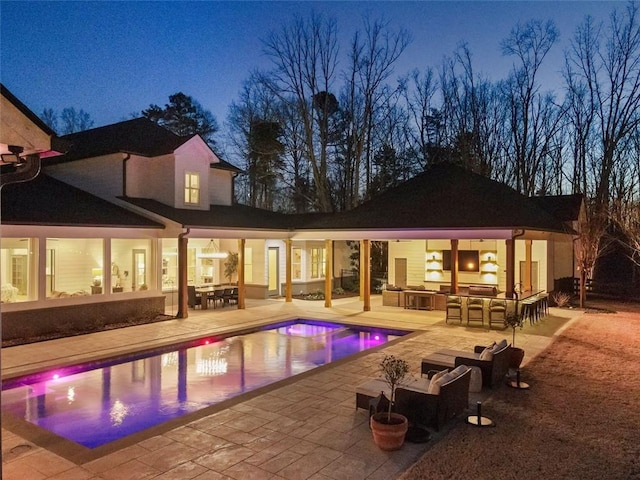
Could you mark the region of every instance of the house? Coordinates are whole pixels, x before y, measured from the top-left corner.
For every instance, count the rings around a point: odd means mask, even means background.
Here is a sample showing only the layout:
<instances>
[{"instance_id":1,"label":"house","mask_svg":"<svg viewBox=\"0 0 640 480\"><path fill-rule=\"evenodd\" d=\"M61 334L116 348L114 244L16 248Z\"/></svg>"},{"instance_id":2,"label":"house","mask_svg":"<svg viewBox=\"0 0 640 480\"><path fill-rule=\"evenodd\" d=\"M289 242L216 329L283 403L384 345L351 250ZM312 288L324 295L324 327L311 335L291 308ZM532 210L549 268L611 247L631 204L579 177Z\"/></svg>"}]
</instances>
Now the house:
<instances>
[{"instance_id":1,"label":"house","mask_svg":"<svg viewBox=\"0 0 640 480\"><path fill-rule=\"evenodd\" d=\"M347 241L360 242L362 282L368 285L370 241L389 242L389 283L437 289L446 284L454 291L466 284L490 285L510 294L518 282L526 289L552 290L554 279L573 275L572 239L575 231L567 221L575 220L576 209L561 209L563 199L545 202L526 198L504 185L450 165L438 165L351 211L333 214L289 215L233 204L233 182L240 170L222 159L198 136L179 137L145 118L138 118L61 137L65 154L42 160L41 173L32 181L6 185L2 190L2 223L0 283L15 293L2 301L4 325L33 325L38 322L56 323L64 318L93 315L88 321L166 311L179 317L188 316L186 286L237 282L240 291L238 307L244 309L244 299L283 296L290 302L293 293L325 290L325 305L330 307L334 276L350 262ZM3 118L12 125L34 123L35 116L23 106L17 109L24 118ZM224 272L229 254L239 256L237 272ZM3 103L20 104L3 86ZM370 310L370 292L363 288L363 310ZM23 137L38 136L33 129L23 127ZM471 257L466 263L459 264L464 252Z\"/></svg>"}]
</instances>

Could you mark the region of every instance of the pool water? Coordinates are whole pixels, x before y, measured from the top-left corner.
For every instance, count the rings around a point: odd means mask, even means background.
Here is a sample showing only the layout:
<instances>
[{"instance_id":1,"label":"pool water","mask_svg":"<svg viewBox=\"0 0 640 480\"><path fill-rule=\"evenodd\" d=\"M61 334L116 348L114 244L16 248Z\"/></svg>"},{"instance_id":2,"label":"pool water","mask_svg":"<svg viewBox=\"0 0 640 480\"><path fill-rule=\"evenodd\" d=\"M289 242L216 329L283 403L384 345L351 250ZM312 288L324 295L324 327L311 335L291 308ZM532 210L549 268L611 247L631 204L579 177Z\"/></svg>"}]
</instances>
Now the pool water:
<instances>
[{"instance_id":1,"label":"pool water","mask_svg":"<svg viewBox=\"0 0 640 480\"><path fill-rule=\"evenodd\" d=\"M383 344L411 332L358 327L300 319L266 327L262 330L221 338L204 338L194 342L138 355L52 371L20 379L3 382L2 410L89 448L94 448L181 416L207 407L241 394Z\"/></svg>"}]
</instances>

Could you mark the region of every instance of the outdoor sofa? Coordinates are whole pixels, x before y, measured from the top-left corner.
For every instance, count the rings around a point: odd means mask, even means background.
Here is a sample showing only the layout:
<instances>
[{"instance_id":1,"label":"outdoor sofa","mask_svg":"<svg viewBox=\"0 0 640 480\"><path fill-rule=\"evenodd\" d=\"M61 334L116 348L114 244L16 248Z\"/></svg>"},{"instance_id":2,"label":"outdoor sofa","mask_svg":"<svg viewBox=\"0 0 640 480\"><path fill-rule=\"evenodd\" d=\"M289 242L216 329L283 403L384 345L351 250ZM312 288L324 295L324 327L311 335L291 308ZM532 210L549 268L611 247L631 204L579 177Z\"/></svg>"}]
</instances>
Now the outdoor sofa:
<instances>
[{"instance_id":1,"label":"outdoor sofa","mask_svg":"<svg viewBox=\"0 0 640 480\"><path fill-rule=\"evenodd\" d=\"M421 373L425 374L433 370L440 370L444 368L454 368L460 365L465 365L471 367L479 367L482 374L482 383L483 387L493 388L500 385L509 371L511 348L506 339L488 346L475 346L473 352L446 349L440 350L422 359Z\"/></svg>"},{"instance_id":2,"label":"outdoor sofa","mask_svg":"<svg viewBox=\"0 0 640 480\"><path fill-rule=\"evenodd\" d=\"M468 367L462 366L451 371L447 369L437 372L430 378L414 378L396 387L394 411L405 415L411 424L440 430L447 421L459 415L468 408L469 386L472 371ZM390 398L390 389L387 383L381 378L368 381L356 387L356 408L369 409L370 402L384 392L386 398Z\"/></svg>"}]
</instances>

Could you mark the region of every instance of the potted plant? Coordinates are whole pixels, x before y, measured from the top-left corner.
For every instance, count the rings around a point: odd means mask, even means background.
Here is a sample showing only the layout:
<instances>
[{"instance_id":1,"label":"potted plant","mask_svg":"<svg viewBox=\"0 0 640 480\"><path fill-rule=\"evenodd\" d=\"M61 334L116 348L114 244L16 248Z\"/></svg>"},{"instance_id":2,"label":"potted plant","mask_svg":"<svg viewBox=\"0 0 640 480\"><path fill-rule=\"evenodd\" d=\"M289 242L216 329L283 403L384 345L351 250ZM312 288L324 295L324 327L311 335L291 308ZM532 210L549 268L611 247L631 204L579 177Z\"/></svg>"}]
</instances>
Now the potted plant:
<instances>
[{"instance_id":1,"label":"potted plant","mask_svg":"<svg viewBox=\"0 0 640 480\"><path fill-rule=\"evenodd\" d=\"M395 391L397 386L407 375L409 371L409 364L404 360L397 358L392 355L385 355L380 364L380 369L386 382L390 388L390 399L388 411L373 414L370 419L370 424L375 444L381 449L388 451L397 450L402 446L408 427L408 419L403 415L392 412L395 399Z\"/></svg>"},{"instance_id":2,"label":"potted plant","mask_svg":"<svg viewBox=\"0 0 640 480\"><path fill-rule=\"evenodd\" d=\"M231 283L233 275L237 273L238 267L239 256L237 252L228 252L227 260L224 265L225 269L224 270L224 276L228 279L228 283Z\"/></svg>"}]
</instances>

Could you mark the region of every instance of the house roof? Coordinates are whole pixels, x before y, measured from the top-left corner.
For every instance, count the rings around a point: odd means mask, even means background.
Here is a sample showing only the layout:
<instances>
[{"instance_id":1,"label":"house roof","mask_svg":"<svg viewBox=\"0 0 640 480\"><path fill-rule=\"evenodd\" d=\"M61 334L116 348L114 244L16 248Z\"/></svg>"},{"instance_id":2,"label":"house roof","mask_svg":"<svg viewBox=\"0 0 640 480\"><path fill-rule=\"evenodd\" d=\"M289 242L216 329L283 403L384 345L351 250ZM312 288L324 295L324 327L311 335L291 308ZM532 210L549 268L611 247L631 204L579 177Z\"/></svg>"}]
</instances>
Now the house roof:
<instances>
[{"instance_id":1,"label":"house roof","mask_svg":"<svg viewBox=\"0 0 640 480\"><path fill-rule=\"evenodd\" d=\"M530 198L545 210L560 220L566 222L578 221L584 198L582 194L574 194L570 195L544 196L532 197Z\"/></svg>"},{"instance_id":2,"label":"house roof","mask_svg":"<svg viewBox=\"0 0 640 480\"><path fill-rule=\"evenodd\" d=\"M106 155L121 152L148 157L154 157L172 153L179 147L198 135L180 136L144 117L133 119L109 125L66 135L61 137L71 145L67 154L49 163L51 164L60 163ZM211 163L210 167L239 172L243 171L221 159L219 163Z\"/></svg>"},{"instance_id":3,"label":"house roof","mask_svg":"<svg viewBox=\"0 0 640 480\"><path fill-rule=\"evenodd\" d=\"M538 201L531 199L500 183L451 165L437 165L396 188L390 190L350 211L330 214L317 214L297 215L277 213L241 205L227 206L212 206L209 211L175 209L153 200L138 198L126 198L131 203L188 227L198 228L252 228L302 230L435 230L474 229L478 230L501 229L521 229L563 233L574 233L562 221L541 207ZM573 195L551 201L560 210L564 200L570 205L564 209L570 211L576 200Z\"/></svg>"},{"instance_id":4,"label":"house roof","mask_svg":"<svg viewBox=\"0 0 640 480\"><path fill-rule=\"evenodd\" d=\"M213 228L211 227L246 229L261 229L286 230L294 227L297 215L284 214L242 205L211 205L209 210L176 209L151 199L127 197L123 199L132 204L167 218L189 228Z\"/></svg>"},{"instance_id":5,"label":"house roof","mask_svg":"<svg viewBox=\"0 0 640 480\"><path fill-rule=\"evenodd\" d=\"M523 229L565 233L571 233L570 229L535 201L498 182L450 164L437 164L406 182L349 211L318 219L305 224L305 228L326 229L516 229Z\"/></svg>"},{"instance_id":6,"label":"house roof","mask_svg":"<svg viewBox=\"0 0 640 480\"><path fill-rule=\"evenodd\" d=\"M1 218L3 224L26 225L107 227L146 228L165 228L162 224L153 221L55 179L41 172L33 181L5 185L1 191Z\"/></svg>"},{"instance_id":7,"label":"house roof","mask_svg":"<svg viewBox=\"0 0 640 480\"><path fill-rule=\"evenodd\" d=\"M95 157L120 152L130 153L148 157L152 157L170 153L189 139L188 137L181 137L146 118L142 117L67 135L61 137L68 141L71 146L69 152L58 161L63 162Z\"/></svg>"}]
</instances>

